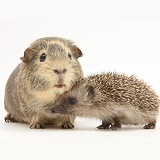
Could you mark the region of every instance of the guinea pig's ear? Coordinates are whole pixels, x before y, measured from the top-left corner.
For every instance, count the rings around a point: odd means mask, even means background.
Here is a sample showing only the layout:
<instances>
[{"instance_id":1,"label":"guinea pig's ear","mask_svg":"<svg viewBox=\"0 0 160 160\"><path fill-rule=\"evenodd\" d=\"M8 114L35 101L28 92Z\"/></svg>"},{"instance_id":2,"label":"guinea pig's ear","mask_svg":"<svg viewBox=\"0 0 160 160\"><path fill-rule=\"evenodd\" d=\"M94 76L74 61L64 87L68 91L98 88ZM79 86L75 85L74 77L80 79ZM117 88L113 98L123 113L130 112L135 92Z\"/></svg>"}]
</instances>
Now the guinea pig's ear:
<instances>
[{"instance_id":1,"label":"guinea pig's ear","mask_svg":"<svg viewBox=\"0 0 160 160\"><path fill-rule=\"evenodd\" d=\"M90 98L94 98L95 94L95 90L93 86L91 85L87 85L86 88L87 96Z\"/></svg>"},{"instance_id":2,"label":"guinea pig's ear","mask_svg":"<svg viewBox=\"0 0 160 160\"><path fill-rule=\"evenodd\" d=\"M77 60L78 58L83 56L82 51L76 46L74 46L72 50L73 50L73 55L74 55Z\"/></svg>"},{"instance_id":3,"label":"guinea pig's ear","mask_svg":"<svg viewBox=\"0 0 160 160\"><path fill-rule=\"evenodd\" d=\"M24 56L19 58L21 59L24 63L27 63L33 58L34 52L31 48L27 48L24 52Z\"/></svg>"}]
</instances>

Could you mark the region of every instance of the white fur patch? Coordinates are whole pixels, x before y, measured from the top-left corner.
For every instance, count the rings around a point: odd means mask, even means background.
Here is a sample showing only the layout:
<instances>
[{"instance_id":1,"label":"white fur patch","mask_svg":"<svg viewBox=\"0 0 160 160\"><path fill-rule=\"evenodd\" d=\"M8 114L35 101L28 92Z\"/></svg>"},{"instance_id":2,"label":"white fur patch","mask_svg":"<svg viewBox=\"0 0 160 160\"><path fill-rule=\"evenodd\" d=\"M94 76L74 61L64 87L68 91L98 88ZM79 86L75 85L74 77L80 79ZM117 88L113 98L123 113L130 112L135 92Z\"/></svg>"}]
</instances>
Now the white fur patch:
<instances>
[{"instance_id":1,"label":"white fur patch","mask_svg":"<svg viewBox=\"0 0 160 160\"><path fill-rule=\"evenodd\" d=\"M38 91L37 93L37 91L34 93L37 98L44 101L49 102L54 101L62 94L69 89L65 88L67 87L59 88L53 87L53 88L46 91Z\"/></svg>"}]
</instances>

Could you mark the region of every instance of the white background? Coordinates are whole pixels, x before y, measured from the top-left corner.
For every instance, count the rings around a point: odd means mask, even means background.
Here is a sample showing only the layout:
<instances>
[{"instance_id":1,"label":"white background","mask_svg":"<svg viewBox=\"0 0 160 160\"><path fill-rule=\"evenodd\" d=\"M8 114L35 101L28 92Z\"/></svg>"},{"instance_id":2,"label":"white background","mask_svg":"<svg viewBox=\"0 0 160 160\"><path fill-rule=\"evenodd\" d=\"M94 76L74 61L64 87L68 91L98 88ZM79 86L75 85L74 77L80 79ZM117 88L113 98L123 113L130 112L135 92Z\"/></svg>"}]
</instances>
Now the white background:
<instances>
[{"instance_id":1,"label":"white background","mask_svg":"<svg viewBox=\"0 0 160 160\"><path fill-rule=\"evenodd\" d=\"M99 131L94 128L100 124L100 120L84 119L77 119L75 123L75 129L71 130L54 129L50 127L43 130L33 130L29 129L29 124L24 124L12 123L8 124L4 123L4 117L6 113L4 109L4 92L5 84L9 75L20 61L19 57L23 55L24 50L29 46L29 44L38 38L49 36L57 36L73 40L83 52L84 56L79 59L85 75L103 71L115 71L128 74L133 74L149 83L156 91L160 95L160 30L160 6L158 1L126 0L119 1L95 0L82 0L78 1L69 0L65 1L59 0L44 0L21 1L15 0L1 0L0 9L0 102L0 159L86 159L160 159L159 149L160 143L160 120L155 130L143 130L142 126L134 127L125 127L121 130L117 131Z\"/></svg>"}]
</instances>

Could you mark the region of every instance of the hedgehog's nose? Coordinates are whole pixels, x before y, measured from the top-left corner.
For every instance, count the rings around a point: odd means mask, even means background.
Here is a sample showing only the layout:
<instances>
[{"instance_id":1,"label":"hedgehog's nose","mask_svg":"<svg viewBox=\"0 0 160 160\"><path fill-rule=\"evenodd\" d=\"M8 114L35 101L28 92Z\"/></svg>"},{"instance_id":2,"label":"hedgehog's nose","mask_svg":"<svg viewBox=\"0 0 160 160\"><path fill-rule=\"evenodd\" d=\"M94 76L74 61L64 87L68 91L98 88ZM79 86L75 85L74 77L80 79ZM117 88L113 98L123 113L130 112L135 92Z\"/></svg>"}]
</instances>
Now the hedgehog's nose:
<instances>
[{"instance_id":1,"label":"hedgehog's nose","mask_svg":"<svg viewBox=\"0 0 160 160\"><path fill-rule=\"evenodd\" d=\"M65 74L67 71L67 69L55 69L53 70L55 74Z\"/></svg>"},{"instance_id":2,"label":"hedgehog's nose","mask_svg":"<svg viewBox=\"0 0 160 160\"><path fill-rule=\"evenodd\" d=\"M55 108L52 108L51 111L53 113L55 113Z\"/></svg>"}]
</instances>

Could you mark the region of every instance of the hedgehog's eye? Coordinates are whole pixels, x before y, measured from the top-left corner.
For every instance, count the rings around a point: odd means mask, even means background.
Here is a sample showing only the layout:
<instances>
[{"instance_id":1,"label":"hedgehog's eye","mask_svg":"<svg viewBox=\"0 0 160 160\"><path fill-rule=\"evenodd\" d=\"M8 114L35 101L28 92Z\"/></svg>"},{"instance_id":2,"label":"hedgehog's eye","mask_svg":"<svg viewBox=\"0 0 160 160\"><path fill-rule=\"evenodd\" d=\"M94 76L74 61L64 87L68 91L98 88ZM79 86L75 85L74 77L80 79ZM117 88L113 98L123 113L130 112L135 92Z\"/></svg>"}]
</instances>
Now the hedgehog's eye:
<instances>
[{"instance_id":1,"label":"hedgehog's eye","mask_svg":"<svg viewBox=\"0 0 160 160\"><path fill-rule=\"evenodd\" d=\"M46 58L46 54L44 52L40 57L40 62L44 62Z\"/></svg>"},{"instance_id":2,"label":"hedgehog's eye","mask_svg":"<svg viewBox=\"0 0 160 160\"><path fill-rule=\"evenodd\" d=\"M76 104L77 100L76 98L72 97L70 98L69 99L69 104L72 105Z\"/></svg>"},{"instance_id":3,"label":"hedgehog's eye","mask_svg":"<svg viewBox=\"0 0 160 160\"><path fill-rule=\"evenodd\" d=\"M68 51L68 56L72 61L72 57L70 53Z\"/></svg>"}]
</instances>

